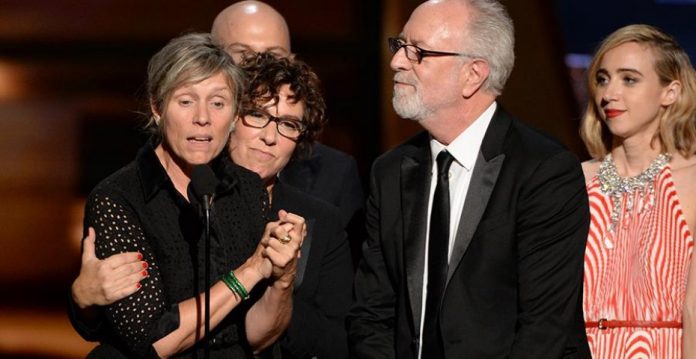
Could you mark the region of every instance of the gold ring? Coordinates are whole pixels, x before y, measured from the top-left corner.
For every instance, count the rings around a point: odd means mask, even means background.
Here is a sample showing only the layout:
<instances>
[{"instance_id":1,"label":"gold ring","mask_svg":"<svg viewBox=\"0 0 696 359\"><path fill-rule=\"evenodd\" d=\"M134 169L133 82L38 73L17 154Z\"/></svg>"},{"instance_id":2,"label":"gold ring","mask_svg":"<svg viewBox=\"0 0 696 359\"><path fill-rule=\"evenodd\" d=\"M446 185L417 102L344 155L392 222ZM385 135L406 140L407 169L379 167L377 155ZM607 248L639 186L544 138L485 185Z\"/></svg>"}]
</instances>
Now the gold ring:
<instances>
[{"instance_id":1,"label":"gold ring","mask_svg":"<svg viewBox=\"0 0 696 359\"><path fill-rule=\"evenodd\" d=\"M283 244L286 244L290 242L292 239L292 237L288 234L287 234L281 238L277 239Z\"/></svg>"}]
</instances>

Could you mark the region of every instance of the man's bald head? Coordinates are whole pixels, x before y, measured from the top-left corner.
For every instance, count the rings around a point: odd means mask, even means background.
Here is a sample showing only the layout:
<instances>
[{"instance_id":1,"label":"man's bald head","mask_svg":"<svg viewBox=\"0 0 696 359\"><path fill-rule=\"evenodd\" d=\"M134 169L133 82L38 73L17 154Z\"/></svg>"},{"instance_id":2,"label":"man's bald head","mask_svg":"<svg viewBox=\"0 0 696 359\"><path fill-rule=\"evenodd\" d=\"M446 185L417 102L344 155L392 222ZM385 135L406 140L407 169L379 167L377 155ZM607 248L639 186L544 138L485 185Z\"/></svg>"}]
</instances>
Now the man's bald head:
<instances>
[{"instance_id":1,"label":"man's bald head","mask_svg":"<svg viewBox=\"0 0 696 359\"><path fill-rule=\"evenodd\" d=\"M213 23L211 33L216 42L224 46L228 53L238 62L246 55L256 52L270 52L284 57L290 55L290 39L288 27L282 15L270 6L262 2L253 0L245 0L233 4L218 14Z\"/></svg>"}]
</instances>

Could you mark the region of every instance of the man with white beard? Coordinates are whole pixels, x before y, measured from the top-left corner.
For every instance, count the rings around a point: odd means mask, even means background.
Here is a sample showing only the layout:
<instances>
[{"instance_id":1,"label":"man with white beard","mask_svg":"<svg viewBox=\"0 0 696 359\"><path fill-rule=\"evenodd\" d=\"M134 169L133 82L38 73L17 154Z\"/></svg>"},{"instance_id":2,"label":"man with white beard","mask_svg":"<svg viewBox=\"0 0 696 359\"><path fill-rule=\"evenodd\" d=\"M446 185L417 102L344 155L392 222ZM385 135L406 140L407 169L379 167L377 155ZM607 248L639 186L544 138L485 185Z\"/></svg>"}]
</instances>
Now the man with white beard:
<instances>
[{"instance_id":1,"label":"man with white beard","mask_svg":"<svg viewBox=\"0 0 696 359\"><path fill-rule=\"evenodd\" d=\"M514 27L504 7L495 0L429 0L416 8L399 36L389 39L394 75L393 108L401 117L417 121L426 131L376 159L371 173L370 192L366 207L367 236L354 284L355 302L349 314L349 337L352 357L417 359L446 358L589 358L581 311L583 258L589 223L589 209L580 162L560 144L517 121L496 102L514 65Z\"/></svg>"}]
</instances>

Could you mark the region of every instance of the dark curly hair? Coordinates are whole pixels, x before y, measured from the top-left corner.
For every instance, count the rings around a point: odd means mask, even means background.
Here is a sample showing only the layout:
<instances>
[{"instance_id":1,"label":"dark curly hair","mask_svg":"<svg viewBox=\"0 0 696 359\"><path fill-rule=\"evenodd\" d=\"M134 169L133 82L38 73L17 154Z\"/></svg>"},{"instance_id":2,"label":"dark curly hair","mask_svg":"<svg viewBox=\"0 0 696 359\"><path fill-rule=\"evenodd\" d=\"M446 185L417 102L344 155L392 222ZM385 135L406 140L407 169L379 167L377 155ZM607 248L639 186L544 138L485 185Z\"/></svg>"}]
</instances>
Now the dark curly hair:
<instances>
[{"instance_id":1,"label":"dark curly hair","mask_svg":"<svg viewBox=\"0 0 696 359\"><path fill-rule=\"evenodd\" d=\"M247 89L242 97L240 109L242 113L255 107L261 103L266 103L273 100L276 104L279 100L278 92L283 85L288 85L293 94L293 101L304 103L304 113L302 122L306 125L306 129L297 141L297 146L292 158L305 157L311 154L312 145L318 138L326 122L326 106L320 88L320 82L318 77L306 63L296 59L280 58L268 52L264 52L245 59L239 66L247 73Z\"/></svg>"}]
</instances>

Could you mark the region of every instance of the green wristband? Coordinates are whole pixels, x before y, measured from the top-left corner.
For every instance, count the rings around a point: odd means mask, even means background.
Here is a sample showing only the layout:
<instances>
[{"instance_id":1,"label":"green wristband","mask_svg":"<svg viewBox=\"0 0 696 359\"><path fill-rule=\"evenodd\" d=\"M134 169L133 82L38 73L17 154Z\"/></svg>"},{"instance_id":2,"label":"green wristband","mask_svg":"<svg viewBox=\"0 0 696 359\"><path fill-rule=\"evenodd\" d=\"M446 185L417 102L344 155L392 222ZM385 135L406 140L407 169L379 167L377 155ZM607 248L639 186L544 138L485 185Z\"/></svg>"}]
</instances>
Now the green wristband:
<instances>
[{"instance_id":1,"label":"green wristband","mask_svg":"<svg viewBox=\"0 0 696 359\"><path fill-rule=\"evenodd\" d=\"M228 287L231 291L238 295L243 301L249 299L250 295L241 283L236 277L232 271L231 271L222 276L222 280Z\"/></svg>"}]
</instances>

